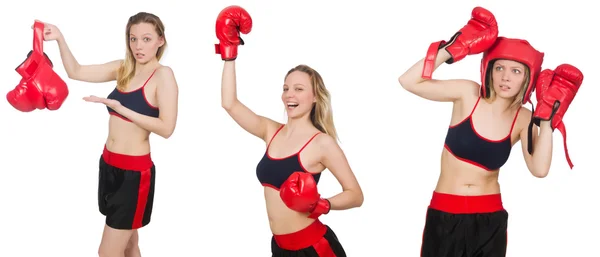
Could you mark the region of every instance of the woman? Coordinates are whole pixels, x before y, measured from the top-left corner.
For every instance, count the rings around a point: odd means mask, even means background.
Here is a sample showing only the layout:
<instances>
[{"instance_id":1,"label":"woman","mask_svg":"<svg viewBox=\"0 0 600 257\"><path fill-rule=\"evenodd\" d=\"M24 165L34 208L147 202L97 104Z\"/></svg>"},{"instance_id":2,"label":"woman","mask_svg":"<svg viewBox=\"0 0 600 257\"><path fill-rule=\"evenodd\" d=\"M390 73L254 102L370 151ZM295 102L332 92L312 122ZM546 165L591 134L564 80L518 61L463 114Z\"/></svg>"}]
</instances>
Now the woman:
<instances>
[{"instance_id":1,"label":"woman","mask_svg":"<svg viewBox=\"0 0 600 257\"><path fill-rule=\"evenodd\" d=\"M428 100L453 103L453 112L441 159L441 173L428 209L420 256L486 256L506 256L508 212L503 208L498 180L499 170L508 159L513 145L519 141L527 142L532 112L521 105L528 102L541 67L544 55L524 40L497 37L498 31L494 16L486 10L477 6L469 23L447 43L443 41L432 44L427 57L417 62L399 78L399 82L407 91ZM522 153L531 175L542 178L548 174L552 155L552 128L549 121L541 121L538 128L534 126L532 141L536 150L533 154L528 153L527 144L522 143ZM443 63L455 63L468 55L484 52L482 63L482 86L471 80L441 80L429 79L430 73Z\"/></svg>"},{"instance_id":2,"label":"woman","mask_svg":"<svg viewBox=\"0 0 600 257\"><path fill-rule=\"evenodd\" d=\"M45 23L44 33L46 41L57 40L64 68L71 79L93 83L100 83L116 80L116 88L105 98L95 96L85 97L85 101L104 104L109 112L109 132L99 165L99 184L98 199L100 212L107 217L98 256L129 256L141 256L138 244L138 229L150 223L153 204L155 177L155 167L150 155L149 134L154 133L166 139L172 135L176 126L178 101L178 86L171 68L161 65L159 61L167 45L164 26L159 17L149 13L142 12L130 17L126 27L126 55L124 59L96 65L82 65L73 56L61 32L56 26Z\"/></svg>"},{"instance_id":3,"label":"woman","mask_svg":"<svg viewBox=\"0 0 600 257\"><path fill-rule=\"evenodd\" d=\"M329 94L319 73L306 65L299 65L289 71L284 78L282 99L288 118L286 124L281 124L268 118L257 115L238 100L236 94L235 60L237 56L237 47L241 42L238 36L227 38L223 35L239 35L239 31L250 32L251 20L247 12L237 5L223 9L217 21L217 37L221 40L217 47L217 51L225 62L222 75L222 106L233 119L247 132L263 140L266 145L266 150L256 169L258 180L264 187L265 200L272 233L272 256L335 257L345 257L346 253L332 230L320 222L318 217L332 210L343 210L361 206L363 199L362 191L342 151L336 141L336 133L333 121ZM342 193L327 199L321 199L315 187L324 168L330 170L344 189Z\"/></svg>"}]
</instances>

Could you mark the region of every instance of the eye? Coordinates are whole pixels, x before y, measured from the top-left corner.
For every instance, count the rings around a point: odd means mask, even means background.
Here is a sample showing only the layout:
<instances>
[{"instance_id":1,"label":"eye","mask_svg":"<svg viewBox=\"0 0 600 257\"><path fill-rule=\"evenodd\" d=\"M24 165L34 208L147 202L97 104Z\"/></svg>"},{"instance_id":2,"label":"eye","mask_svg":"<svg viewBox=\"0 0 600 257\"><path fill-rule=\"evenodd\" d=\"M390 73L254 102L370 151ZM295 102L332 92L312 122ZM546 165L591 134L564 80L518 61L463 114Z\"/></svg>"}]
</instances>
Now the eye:
<instances>
[{"instance_id":1,"label":"eye","mask_svg":"<svg viewBox=\"0 0 600 257\"><path fill-rule=\"evenodd\" d=\"M144 40L145 42L149 42L151 39L147 37L145 37Z\"/></svg>"},{"instance_id":2,"label":"eye","mask_svg":"<svg viewBox=\"0 0 600 257\"><path fill-rule=\"evenodd\" d=\"M517 74L520 74L521 72L522 71L518 69L514 69L513 72Z\"/></svg>"},{"instance_id":3,"label":"eye","mask_svg":"<svg viewBox=\"0 0 600 257\"><path fill-rule=\"evenodd\" d=\"M286 91L288 91L288 88L283 88L284 93Z\"/></svg>"},{"instance_id":4,"label":"eye","mask_svg":"<svg viewBox=\"0 0 600 257\"><path fill-rule=\"evenodd\" d=\"M304 89L300 88L296 88L297 91L302 91Z\"/></svg>"},{"instance_id":5,"label":"eye","mask_svg":"<svg viewBox=\"0 0 600 257\"><path fill-rule=\"evenodd\" d=\"M501 66L497 66L494 68L498 71L501 71L502 69L502 67Z\"/></svg>"},{"instance_id":6,"label":"eye","mask_svg":"<svg viewBox=\"0 0 600 257\"><path fill-rule=\"evenodd\" d=\"M137 38L131 37L130 40L132 42L134 42L136 39Z\"/></svg>"}]
</instances>

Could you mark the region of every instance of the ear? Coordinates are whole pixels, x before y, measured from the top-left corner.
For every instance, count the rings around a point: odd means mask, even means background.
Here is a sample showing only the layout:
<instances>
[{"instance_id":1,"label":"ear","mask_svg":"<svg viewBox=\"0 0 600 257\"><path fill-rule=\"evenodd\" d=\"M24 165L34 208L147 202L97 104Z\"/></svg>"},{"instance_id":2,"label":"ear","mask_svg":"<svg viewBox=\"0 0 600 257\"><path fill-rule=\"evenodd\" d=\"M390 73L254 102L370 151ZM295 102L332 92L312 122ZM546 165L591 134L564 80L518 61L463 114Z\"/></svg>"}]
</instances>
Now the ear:
<instances>
[{"instance_id":1,"label":"ear","mask_svg":"<svg viewBox=\"0 0 600 257\"><path fill-rule=\"evenodd\" d=\"M165 42L164 37L160 36L162 37L159 37L159 43L160 41L159 46L160 47L162 47L163 46Z\"/></svg>"}]
</instances>

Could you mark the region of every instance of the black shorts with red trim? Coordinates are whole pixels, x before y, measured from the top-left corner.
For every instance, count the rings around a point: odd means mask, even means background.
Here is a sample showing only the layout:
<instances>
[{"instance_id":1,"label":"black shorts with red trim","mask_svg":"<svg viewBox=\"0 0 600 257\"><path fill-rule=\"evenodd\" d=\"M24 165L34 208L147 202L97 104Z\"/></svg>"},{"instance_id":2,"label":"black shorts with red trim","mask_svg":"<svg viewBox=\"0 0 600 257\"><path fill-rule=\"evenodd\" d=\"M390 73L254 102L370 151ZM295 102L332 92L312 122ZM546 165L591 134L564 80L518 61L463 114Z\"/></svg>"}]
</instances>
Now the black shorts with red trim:
<instances>
[{"instance_id":1,"label":"black shorts with red trim","mask_svg":"<svg viewBox=\"0 0 600 257\"><path fill-rule=\"evenodd\" d=\"M299 231L293 233L273 236L271 245L272 251L272 257L346 257L346 254L336 235L329 226L322 224L319 220L315 220L311 225Z\"/></svg>"},{"instance_id":2,"label":"black shorts with red trim","mask_svg":"<svg viewBox=\"0 0 600 257\"><path fill-rule=\"evenodd\" d=\"M461 196L434 192L430 205L427 211L426 223L424 228L421 251L421 257L505 257L507 246L507 233L508 213L503 207L500 194L473 196Z\"/></svg>"},{"instance_id":3,"label":"black shorts with red trim","mask_svg":"<svg viewBox=\"0 0 600 257\"><path fill-rule=\"evenodd\" d=\"M106 216L106 225L115 229L137 229L145 226L150 223L153 205L155 178L155 167L149 154L141 156L132 156L115 153L108 151L105 146L101 159L100 157L99 174L98 200L99 212Z\"/></svg>"}]
</instances>

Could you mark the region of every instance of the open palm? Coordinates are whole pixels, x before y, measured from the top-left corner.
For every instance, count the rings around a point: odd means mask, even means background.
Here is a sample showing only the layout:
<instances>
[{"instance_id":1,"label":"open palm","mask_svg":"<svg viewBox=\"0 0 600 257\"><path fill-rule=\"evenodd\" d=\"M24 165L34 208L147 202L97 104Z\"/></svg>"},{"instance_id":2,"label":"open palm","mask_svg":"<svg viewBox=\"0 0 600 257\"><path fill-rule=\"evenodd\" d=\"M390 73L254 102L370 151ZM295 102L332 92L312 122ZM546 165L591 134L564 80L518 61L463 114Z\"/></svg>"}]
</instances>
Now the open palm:
<instances>
[{"instance_id":1,"label":"open palm","mask_svg":"<svg viewBox=\"0 0 600 257\"><path fill-rule=\"evenodd\" d=\"M109 99L95 96L92 95L92 96L85 97L82 99L88 102L101 103L113 109L121 105L119 101L113 99Z\"/></svg>"}]
</instances>

